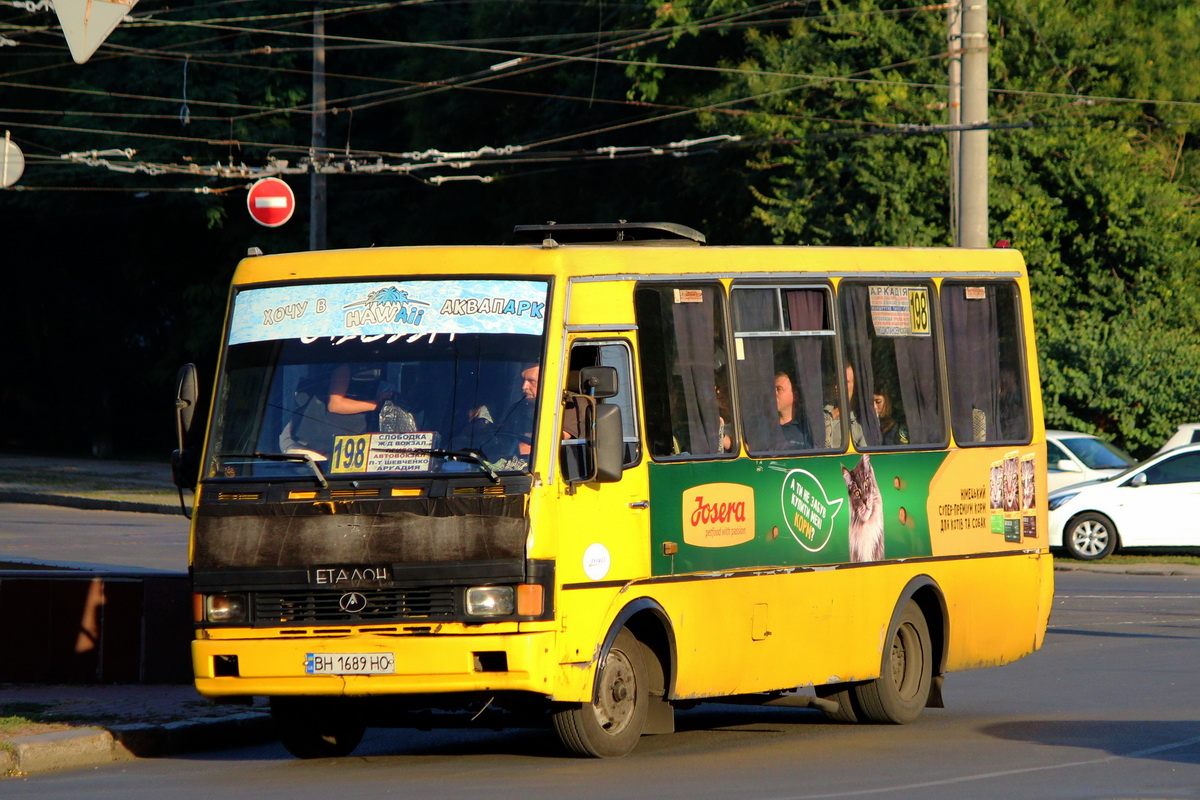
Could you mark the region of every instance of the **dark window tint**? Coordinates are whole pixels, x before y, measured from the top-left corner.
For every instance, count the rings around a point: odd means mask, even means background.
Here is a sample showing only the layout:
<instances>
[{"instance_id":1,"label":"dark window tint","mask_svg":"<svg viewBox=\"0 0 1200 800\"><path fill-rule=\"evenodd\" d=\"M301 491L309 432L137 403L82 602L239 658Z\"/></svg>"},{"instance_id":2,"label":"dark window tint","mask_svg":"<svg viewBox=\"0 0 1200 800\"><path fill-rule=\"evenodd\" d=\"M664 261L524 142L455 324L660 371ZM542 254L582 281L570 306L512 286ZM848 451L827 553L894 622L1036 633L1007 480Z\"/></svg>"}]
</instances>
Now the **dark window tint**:
<instances>
[{"instance_id":1,"label":"dark window tint","mask_svg":"<svg viewBox=\"0 0 1200 800\"><path fill-rule=\"evenodd\" d=\"M1030 441L1031 430L1021 334L1021 311L1016 284L1011 282L970 282L946 281L941 294L947 366L950 378L950 406L953 434L959 444Z\"/></svg>"},{"instance_id":2,"label":"dark window tint","mask_svg":"<svg viewBox=\"0 0 1200 800\"><path fill-rule=\"evenodd\" d=\"M728 363L728 349L725 339L723 293L719 284L643 285L635 289L635 309L639 332L639 357L644 395L646 435L651 454L656 457L687 456L713 456L736 452Z\"/></svg>"},{"instance_id":3,"label":"dark window tint","mask_svg":"<svg viewBox=\"0 0 1200 800\"><path fill-rule=\"evenodd\" d=\"M1167 459L1145 470L1148 485L1192 482L1200 481L1200 453L1187 453Z\"/></svg>"}]
</instances>

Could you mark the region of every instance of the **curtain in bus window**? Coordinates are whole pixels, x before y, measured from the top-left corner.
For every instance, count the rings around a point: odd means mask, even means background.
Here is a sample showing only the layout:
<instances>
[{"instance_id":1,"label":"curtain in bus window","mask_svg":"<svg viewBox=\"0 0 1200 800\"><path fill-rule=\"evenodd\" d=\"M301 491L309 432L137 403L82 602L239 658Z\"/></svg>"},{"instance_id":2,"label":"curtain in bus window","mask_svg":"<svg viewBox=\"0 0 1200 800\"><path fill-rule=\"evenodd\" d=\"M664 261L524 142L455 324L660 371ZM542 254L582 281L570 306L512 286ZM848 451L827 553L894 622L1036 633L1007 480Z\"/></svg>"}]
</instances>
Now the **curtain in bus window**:
<instances>
[{"instance_id":1,"label":"curtain in bus window","mask_svg":"<svg viewBox=\"0 0 1200 800\"><path fill-rule=\"evenodd\" d=\"M774 339L762 336L754 337L738 337L738 356L736 364L738 375L739 414L748 449L752 452L777 452L789 449L789 445L782 434L775 396L774 382L777 370L774 355ZM762 332L779 330L777 293L772 289L738 289L732 296L735 336L737 331Z\"/></svg>"},{"instance_id":2,"label":"curtain in bus window","mask_svg":"<svg viewBox=\"0 0 1200 800\"><path fill-rule=\"evenodd\" d=\"M724 452L723 431L732 438L731 411L719 408L718 387L728 396L728 373L722 328L718 328L717 320L721 319L720 296L714 287L642 286L635 292L635 305L640 334L639 348L646 409L647 434L654 455L710 455Z\"/></svg>"},{"instance_id":3,"label":"curtain in bus window","mask_svg":"<svg viewBox=\"0 0 1200 800\"><path fill-rule=\"evenodd\" d=\"M717 365L718 359L714 313L716 305L713 289L677 289L674 299L672 316L677 340L677 374L681 381L682 394L676 400L681 401L684 407L681 421L686 421L686 432L681 438L681 451L696 455L722 452L719 441L723 425L717 401Z\"/></svg>"},{"instance_id":4,"label":"curtain in bus window","mask_svg":"<svg viewBox=\"0 0 1200 800\"><path fill-rule=\"evenodd\" d=\"M843 324L843 338L846 358L845 389L851 395L842 403L843 415L848 409L850 416L849 429L857 446L878 446L882 439L869 390L864 392L862 387L871 387L875 385L872 351L871 315L868 300L867 287L843 284L842 294ZM842 425L843 436L847 433L847 425ZM840 446L838 442L830 442L832 446Z\"/></svg>"},{"instance_id":5,"label":"curtain in bus window","mask_svg":"<svg viewBox=\"0 0 1200 800\"><path fill-rule=\"evenodd\" d=\"M823 357L823 350L830 341L832 337L803 337L792 341L796 362L800 366L796 379L809 431L824 431L823 386L827 366L832 366L832 361L827 362ZM797 331L814 331L827 329L831 326L826 318L826 293L820 290L805 289L801 290L784 290L784 295L789 321L789 329ZM823 447L822 434L814 436L814 442L817 447Z\"/></svg>"},{"instance_id":6,"label":"curtain in bus window","mask_svg":"<svg viewBox=\"0 0 1200 800\"><path fill-rule=\"evenodd\" d=\"M932 339L895 339L895 350L898 373L909 378L898 383L905 412L910 443L934 443L944 440L944 426L941 405L941 391Z\"/></svg>"}]
</instances>

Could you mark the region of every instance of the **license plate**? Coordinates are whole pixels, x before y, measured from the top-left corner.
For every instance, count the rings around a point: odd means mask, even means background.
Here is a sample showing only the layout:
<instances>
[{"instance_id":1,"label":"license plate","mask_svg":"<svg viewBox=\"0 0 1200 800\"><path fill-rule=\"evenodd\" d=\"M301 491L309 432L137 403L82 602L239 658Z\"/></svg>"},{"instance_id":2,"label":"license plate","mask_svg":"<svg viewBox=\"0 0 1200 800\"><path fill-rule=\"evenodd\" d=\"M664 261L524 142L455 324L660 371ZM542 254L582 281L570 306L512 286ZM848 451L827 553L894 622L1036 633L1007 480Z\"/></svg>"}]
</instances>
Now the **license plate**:
<instances>
[{"instance_id":1,"label":"license plate","mask_svg":"<svg viewBox=\"0 0 1200 800\"><path fill-rule=\"evenodd\" d=\"M395 673L395 657L393 653L306 653L305 670L307 674L368 675Z\"/></svg>"}]
</instances>

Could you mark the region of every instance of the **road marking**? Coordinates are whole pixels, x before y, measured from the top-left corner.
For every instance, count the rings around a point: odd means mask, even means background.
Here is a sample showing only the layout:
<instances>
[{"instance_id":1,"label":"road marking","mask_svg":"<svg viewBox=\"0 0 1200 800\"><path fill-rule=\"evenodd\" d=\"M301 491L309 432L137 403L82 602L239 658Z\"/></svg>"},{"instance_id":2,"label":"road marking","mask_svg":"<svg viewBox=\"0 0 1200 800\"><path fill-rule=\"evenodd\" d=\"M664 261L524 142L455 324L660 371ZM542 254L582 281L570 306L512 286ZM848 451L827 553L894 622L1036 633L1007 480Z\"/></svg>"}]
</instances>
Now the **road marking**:
<instances>
[{"instance_id":1,"label":"road marking","mask_svg":"<svg viewBox=\"0 0 1200 800\"><path fill-rule=\"evenodd\" d=\"M1060 769L1096 765L1131 758L1139 758L1200 743L1200 736L1190 738L1128 753L1066 763L982 773L953 778L895 786L822 794L800 795L791 795L777 800L821 800L825 798L839 798L912 791L931 787L952 785Z\"/></svg>"},{"instance_id":2,"label":"road marking","mask_svg":"<svg viewBox=\"0 0 1200 800\"><path fill-rule=\"evenodd\" d=\"M1193 594L1187 595L1055 595L1055 600L1074 599L1095 599L1118 600L1196 600L1199 595Z\"/></svg>"}]
</instances>

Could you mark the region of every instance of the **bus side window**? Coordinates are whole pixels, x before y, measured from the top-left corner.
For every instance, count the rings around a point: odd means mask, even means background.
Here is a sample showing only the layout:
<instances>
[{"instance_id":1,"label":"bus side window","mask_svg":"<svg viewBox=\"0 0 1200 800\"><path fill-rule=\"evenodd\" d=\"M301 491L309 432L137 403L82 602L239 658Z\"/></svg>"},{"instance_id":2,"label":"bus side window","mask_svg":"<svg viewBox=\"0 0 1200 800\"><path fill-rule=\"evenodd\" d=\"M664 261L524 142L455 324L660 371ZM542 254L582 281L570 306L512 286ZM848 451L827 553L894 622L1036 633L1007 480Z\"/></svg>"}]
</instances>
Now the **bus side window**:
<instances>
[{"instance_id":1,"label":"bus side window","mask_svg":"<svg viewBox=\"0 0 1200 800\"><path fill-rule=\"evenodd\" d=\"M825 407L831 400L825 387L833 384L836 371L835 335L828 287L785 287L735 284L731 294L740 421L749 453L756 456L775 453L808 452L826 448Z\"/></svg>"},{"instance_id":2,"label":"bus side window","mask_svg":"<svg viewBox=\"0 0 1200 800\"><path fill-rule=\"evenodd\" d=\"M844 281L840 286L845 364L845 378L850 434L856 448L902 447L908 445L941 446L947 441L936 342L935 296L932 285L908 281L897 283Z\"/></svg>"},{"instance_id":3,"label":"bus side window","mask_svg":"<svg viewBox=\"0 0 1200 800\"><path fill-rule=\"evenodd\" d=\"M635 311L639 333L639 357L646 414L646 434L652 457L690 456L707 457L734 454L737 450L727 361L722 290L719 284L662 285L641 283L635 290Z\"/></svg>"},{"instance_id":4,"label":"bus side window","mask_svg":"<svg viewBox=\"0 0 1200 800\"><path fill-rule=\"evenodd\" d=\"M947 368L950 378L950 413L954 437L959 445L987 442L1029 442L1031 432L1028 397L1025 379L1020 307L1016 284L1012 282L969 282L948 280L943 284L941 296Z\"/></svg>"}]
</instances>

